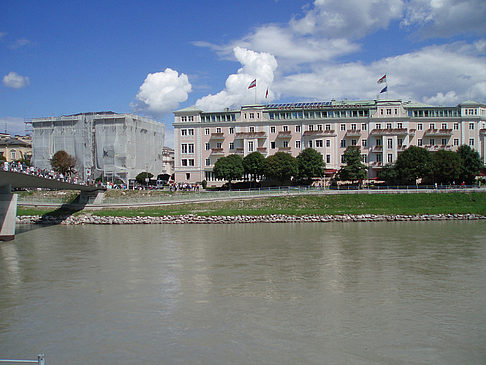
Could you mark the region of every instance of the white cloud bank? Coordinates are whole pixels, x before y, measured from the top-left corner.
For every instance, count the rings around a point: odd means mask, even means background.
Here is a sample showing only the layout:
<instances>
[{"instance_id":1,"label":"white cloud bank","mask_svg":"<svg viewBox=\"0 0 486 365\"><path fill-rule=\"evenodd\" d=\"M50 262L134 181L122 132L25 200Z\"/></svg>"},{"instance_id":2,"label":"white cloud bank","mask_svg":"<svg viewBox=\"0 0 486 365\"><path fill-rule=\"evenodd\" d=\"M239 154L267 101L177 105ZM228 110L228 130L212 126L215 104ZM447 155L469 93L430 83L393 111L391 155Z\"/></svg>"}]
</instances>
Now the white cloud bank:
<instances>
[{"instance_id":1,"label":"white cloud bank","mask_svg":"<svg viewBox=\"0 0 486 365\"><path fill-rule=\"evenodd\" d=\"M136 110L147 111L154 115L163 115L172 111L177 108L179 104L187 99L192 87L188 79L187 75L178 72L167 67L163 72L149 73L140 88L136 97L137 103L131 106Z\"/></svg>"},{"instance_id":2,"label":"white cloud bank","mask_svg":"<svg viewBox=\"0 0 486 365\"><path fill-rule=\"evenodd\" d=\"M15 72L9 72L8 74L3 77L3 84L7 87L11 88L20 89L30 85L30 81L28 77L26 76L22 76L18 74Z\"/></svg>"},{"instance_id":3,"label":"white cloud bank","mask_svg":"<svg viewBox=\"0 0 486 365\"><path fill-rule=\"evenodd\" d=\"M276 69L278 65L274 56L268 53L260 53L236 46L233 51L236 59L240 62L242 66L235 74L231 74L227 79L225 85L225 89L214 95L211 94L197 100L196 106L206 111L220 110L227 107L233 107L245 104L251 104L255 102L255 88L248 89L248 87L253 80L257 79L256 96L256 101L261 102L265 100L266 90L269 89L268 100L272 99L273 93L270 89L274 79Z\"/></svg>"}]
</instances>

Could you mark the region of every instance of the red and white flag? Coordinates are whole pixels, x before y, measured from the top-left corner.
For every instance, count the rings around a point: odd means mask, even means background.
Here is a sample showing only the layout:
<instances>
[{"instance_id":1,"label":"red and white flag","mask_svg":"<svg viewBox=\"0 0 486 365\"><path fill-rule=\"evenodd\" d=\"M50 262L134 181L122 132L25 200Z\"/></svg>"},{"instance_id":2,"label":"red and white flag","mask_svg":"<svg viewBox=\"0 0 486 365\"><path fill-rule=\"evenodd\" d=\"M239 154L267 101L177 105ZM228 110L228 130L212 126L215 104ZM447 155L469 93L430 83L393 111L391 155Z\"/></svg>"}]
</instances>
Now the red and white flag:
<instances>
[{"instance_id":1,"label":"red and white flag","mask_svg":"<svg viewBox=\"0 0 486 365\"><path fill-rule=\"evenodd\" d=\"M267 88L265 96L265 98L268 98L268 88Z\"/></svg>"},{"instance_id":2,"label":"red and white flag","mask_svg":"<svg viewBox=\"0 0 486 365\"><path fill-rule=\"evenodd\" d=\"M380 78L377 82L379 84L384 83L382 82L386 82L386 74Z\"/></svg>"},{"instance_id":3,"label":"red and white flag","mask_svg":"<svg viewBox=\"0 0 486 365\"><path fill-rule=\"evenodd\" d=\"M250 89L254 87L256 87L256 79L252 81L248 87L248 89Z\"/></svg>"}]
</instances>

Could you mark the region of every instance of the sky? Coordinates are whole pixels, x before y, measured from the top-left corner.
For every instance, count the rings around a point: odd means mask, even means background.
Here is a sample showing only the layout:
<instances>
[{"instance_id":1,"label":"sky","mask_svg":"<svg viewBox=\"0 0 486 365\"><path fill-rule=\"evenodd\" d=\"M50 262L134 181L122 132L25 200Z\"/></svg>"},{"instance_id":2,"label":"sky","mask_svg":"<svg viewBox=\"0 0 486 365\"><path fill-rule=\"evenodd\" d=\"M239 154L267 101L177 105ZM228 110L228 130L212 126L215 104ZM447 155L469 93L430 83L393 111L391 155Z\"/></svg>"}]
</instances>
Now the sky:
<instances>
[{"instance_id":1,"label":"sky","mask_svg":"<svg viewBox=\"0 0 486 365\"><path fill-rule=\"evenodd\" d=\"M235 0L83 1L37 1L1 0L0 8L0 133L25 134L24 122L34 118L98 111L139 114L166 124L166 145L172 146L173 111L194 105L204 111L220 110L253 103L346 100L375 100L385 84L388 90L386 97L438 105L454 105L470 99L486 104L486 0ZM388 83L379 85L376 81L385 75ZM247 89L255 78L257 89Z\"/></svg>"}]
</instances>

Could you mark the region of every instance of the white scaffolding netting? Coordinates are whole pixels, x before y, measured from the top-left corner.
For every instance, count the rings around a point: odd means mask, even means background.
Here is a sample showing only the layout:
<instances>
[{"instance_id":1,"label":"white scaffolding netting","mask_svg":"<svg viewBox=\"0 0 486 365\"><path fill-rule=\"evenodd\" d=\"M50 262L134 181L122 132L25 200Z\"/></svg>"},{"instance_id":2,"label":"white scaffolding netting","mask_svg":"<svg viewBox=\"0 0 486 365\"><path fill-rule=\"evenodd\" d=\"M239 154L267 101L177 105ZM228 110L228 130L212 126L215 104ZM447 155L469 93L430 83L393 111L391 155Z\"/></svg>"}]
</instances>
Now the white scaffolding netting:
<instances>
[{"instance_id":1,"label":"white scaffolding netting","mask_svg":"<svg viewBox=\"0 0 486 365\"><path fill-rule=\"evenodd\" d=\"M148 171L156 176L162 172L162 153L164 141L164 128L163 124L144 118L128 114L117 114L111 113L85 113L77 115L54 118L39 118L32 120L33 138L33 158L34 166L44 169L51 169L50 160L56 151L63 150L75 157L77 161L76 168L77 173L83 180L94 179L102 175L109 179L127 181L143 171Z\"/></svg>"}]
</instances>

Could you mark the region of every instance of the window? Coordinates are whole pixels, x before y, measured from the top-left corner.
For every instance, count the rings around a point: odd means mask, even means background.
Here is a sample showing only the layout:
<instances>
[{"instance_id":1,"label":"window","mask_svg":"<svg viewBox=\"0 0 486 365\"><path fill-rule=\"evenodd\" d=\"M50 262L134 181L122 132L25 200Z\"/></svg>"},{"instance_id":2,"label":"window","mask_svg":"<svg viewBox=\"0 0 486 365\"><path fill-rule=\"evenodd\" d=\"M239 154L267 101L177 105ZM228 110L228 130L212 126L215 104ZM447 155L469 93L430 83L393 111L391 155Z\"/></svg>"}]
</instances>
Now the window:
<instances>
[{"instance_id":1,"label":"window","mask_svg":"<svg viewBox=\"0 0 486 365\"><path fill-rule=\"evenodd\" d=\"M210 133L210 129L209 128L205 128L205 135L209 135Z\"/></svg>"},{"instance_id":2,"label":"window","mask_svg":"<svg viewBox=\"0 0 486 365\"><path fill-rule=\"evenodd\" d=\"M469 146L474 146L474 139L472 138L470 139L469 140Z\"/></svg>"},{"instance_id":3,"label":"window","mask_svg":"<svg viewBox=\"0 0 486 365\"><path fill-rule=\"evenodd\" d=\"M192 159L189 159L188 161L188 165L191 166L195 166L194 161L196 160Z\"/></svg>"},{"instance_id":4,"label":"window","mask_svg":"<svg viewBox=\"0 0 486 365\"><path fill-rule=\"evenodd\" d=\"M357 130L357 125L355 124L351 124L351 130Z\"/></svg>"},{"instance_id":5,"label":"window","mask_svg":"<svg viewBox=\"0 0 486 365\"><path fill-rule=\"evenodd\" d=\"M194 135L194 129L188 129L188 135Z\"/></svg>"},{"instance_id":6,"label":"window","mask_svg":"<svg viewBox=\"0 0 486 365\"><path fill-rule=\"evenodd\" d=\"M382 162L382 154L377 154L376 157L376 161L380 163Z\"/></svg>"},{"instance_id":7,"label":"window","mask_svg":"<svg viewBox=\"0 0 486 365\"><path fill-rule=\"evenodd\" d=\"M459 123L454 123L454 130L458 130L459 128Z\"/></svg>"},{"instance_id":8,"label":"window","mask_svg":"<svg viewBox=\"0 0 486 365\"><path fill-rule=\"evenodd\" d=\"M295 146L296 148L300 148L301 146L301 142L302 141L299 140L295 141Z\"/></svg>"},{"instance_id":9,"label":"window","mask_svg":"<svg viewBox=\"0 0 486 365\"><path fill-rule=\"evenodd\" d=\"M397 128L399 129L403 129L403 124L401 123L397 123Z\"/></svg>"},{"instance_id":10,"label":"window","mask_svg":"<svg viewBox=\"0 0 486 365\"><path fill-rule=\"evenodd\" d=\"M229 134L234 134L234 127L230 127L229 130Z\"/></svg>"},{"instance_id":11,"label":"window","mask_svg":"<svg viewBox=\"0 0 486 365\"><path fill-rule=\"evenodd\" d=\"M229 144L229 148L230 150L234 150L234 142L230 142Z\"/></svg>"},{"instance_id":12,"label":"window","mask_svg":"<svg viewBox=\"0 0 486 365\"><path fill-rule=\"evenodd\" d=\"M323 146L323 140L316 140L316 148L322 148Z\"/></svg>"},{"instance_id":13,"label":"window","mask_svg":"<svg viewBox=\"0 0 486 365\"><path fill-rule=\"evenodd\" d=\"M382 144L382 142L381 138L377 138L379 139L376 139L375 145L377 146L381 146Z\"/></svg>"},{"instance_id":14,"label":"window","mask_svg":"<svg viewBox=\"0 0 486 365\"><path fill-rule=\"evenodd\" d=\"M254 113L249 113L249 117L250 119L254 119Z\"/></svg>"},{"instance_id":15,"label":"window","mask_svg":"<svg viewBox=\"0 0 486 365\"><path fill-rule=\"evenodd\" d=\"M343 131L347 130L346 129L346 125L345 124L341 124L340 126L340 130Z\"/></svg>"},{"instance_id":16,"label":"window","mask_svg":"<svg viewBox=\"0 0 486 365\"><path fill-rule=\"evenodd\" d=\"M357 144L357 140L356 139L352 139L351 141L351 145L354 146L358 145Z\"/></svg>"},{"instance_id":17,"label":"window","mask_svg":"<svg viewBox=\"0 0 486 365\"><path fill-rule=\"evenodd\" d=\"M186 116L182 116L181 119L182 122L186 122L187 121L187 117Z\"/></svg>"},{"instance_id":18,"label":"window","mask_svg":"<svg viewBox=\"0 0 486 365\"><path fill-rule=\"evenodd\" d=\"M393 161L393 156L392 154L388 154L387 159L388 157L387 161L388 163L392 163Z\"/></svg>"},{"instance_id":19,"label":"window","mask_svg":"<svg viewBox=\"0 0 486 365\"><path fill-rule=\"evenodd\" d=\"M186 180L190 180L190 175L191 177L190 173L186 173Z\"/></svg>"},{"instance_id":20,"label":"window","mask_svg":"<svg viewBox=\"0 0 486 365\"><path fill-rule=\"evenodd\" d=\"M309 140L308 145L309 148L312 148L313 145L312 140Z\"/></svg>"},{"instance_id":21,"label":"window","mask_svg":"<svg viewBox=\"0 0 486 365\"><path fill-rule=\"evenodd\" d=\"M435 123L430 123L429 125L429 129L435 129Z\"/></svg>"},{"instance_id":22,"label":"window","mask_svg":"<svg viewBox=\"0 0 486 365\"><path fill-rule=\"evenodd\" d=\"M441 141L441 143L443 146L447 145L447 139L444 139L444 137Z\"/></svg>"},{"instance_id":23,"label":"window","mask_svg":"<svg viewBox=\"0 0 486 365\"><path fill-rule=\"evenodd\" d=\"M221 142L217 142L216 144L216 148L221 149L222 147L222 143Z\"/></svg>"},{"instance_id":24,"label":"window","mask_svg":"<svg viewBox=\"0 0 486 365\"><path fill-rule=\"evenodd\" d=\"M255 132L255 127L254 126L250 126L249 128L249 132L251 133Z\"/></svg>"},{"instance_id":25,"label":"window","mask_svg":"<svg viewBox=\"0 0 486 365\"><path fill-rule=\"evenodd\" d=\"M341 163L344 163L345 162L344 157L346 156L342 155L341 156Z\"/></svg>"},{"instance_id":26,"label":"window","mask_svg":"<svg viewBox=\"0 0 486 365\"><path fill-rule=\"evenodd\" d=\"M459 144L459 139L454 139L454 146L458 146Z\"/></svg>"},{"instance_id":27,"label":"window","mask_svg":"<svg viewBox=\"0 0 486 365\"><path fill-rule=\"evenodd\" d=\"M403 139L402 138L398 138L397 141L398 146L401 147L403 144Z\"/></svg>"},{"instance_id":28,"label":"window","mask_svg":"<svg viewBox=\"0 0 486 365\"><path fill-rule=\"evenodd\" d=\"M216 129L216 133L222 133L222 129L219 127L217 128Z\"/></svg>"},{"instance_id":29,"label":"window","mask_svg":"<svg viewBox=\"0 0 486 365\"><path fill-rule=\"evenodd\" d=\"M424 124L420 123L417 125L417 130L421 130L419 131L423 130L423 125Z\"/></svg>"},{"instance_id":30,"label":"window","mask_svg":"<svg viewBox=\"0 0 486 365\"><path fill-rule=\"evenodd\" d=\"M326 156L326 163L329 164L331 163L331 156L332 155L328 154Z\"/></svg>"},{"instance_id":31,"label":"window","mask_svg":"<svg viewBox=\"0 0 486 365\"><path fill-rule=\"evenodd\" d=\"M392 114L392 110L391 109L387 109L387 115L391 115Z\"/></svg>"},{"instance_id":32,"label":"window","mask_svg":"<svg viewBox=\"0 0 486 365\"><path fill-rule=\"evenodd\" d=\"M362 147L367 147L367 141L368 140L364 139L362 141Z\"/></svg>"},{"instance_id":33,"label":"window","mask_svg":"<svg viewBox=\"0 0 486 365\"><path fill-rule=\"evenodd\" d=\"M387 123L386 126L387 129L392 129L392 123Z\"/></svg>"},{"instance_id":34,"label":"window","mask_svg":"<svg viewBox=\"0 0 486 365\"><path fill-rule=\"evenodd\" d=\"M375 126L376 129L381 129L381 124L379 123L378 122Z\"/></svg>"},{"instance_id":35,"label":"window","mask_svg":"<svg viewBox=\"0 0 486 365\"><path fill-rule=\"evenodd\" d=\"M361 160L363 163L367 163L367 157L369 157L365 154L362 154L361 156Z\"/></svg>"},{"instance_id":36,"label":"window","mask_svg":"<svg viewBox=\"0 0 486 365\"><path fill-rule=\"evenodd\" d=\"M387 148L393 148L393 139L389 138L387 140Z\"/></svg>"},{"instance_id":37,"label":"window","mask_svg":"<svg viewBox=\"0 0 486 365\"><path fill-rule=\"evenodd\" d=\"M194 121L194 116L188 116L188 121Z\"/></svg>"},{"instance_id":38,"label":"window","mask_svg":"<svg viewBox=\"0 0 486 365\"><path fill-rule=\"evenodd\" d=\"M295 131L297 132L301 132L301 127L302 126L298 125L296 126L295 127Z\"/></svg>"},{"instance_id":39,"label":"window","mask_svg":"<svg viewBox=\"0 0 486 365\"><path fill-rule=\"evenodd\" d=\"M207 158L205 161L205 165L208 166L212 165L211 164L210 158Z\"/></svg>"},{"instance_id":40,"label":"window","mask_svg":"<svg viewBox=\"0 0 486 365\"><path fill-rule=\"evenodd\" d=\"M187 144L181 144L181 152L182 154L186 154L188 153L187 150L188 152Z\"/></svg>"},{"instance_id":41,"label":"window","mask_svg":"<svg viewBox=\"0 0 486 365\"><path fill-rule=\"evenodd\" d=\"M181 131L181 135L184 136L188 135L187 134L187 129L182 129Z\"/></svg>"},{"instance_id":42,"label":"window","mask_svg":"<svg viewBox=\"0 0 486 365\"><path fill-rule=\"evenodd\" d=\"M187 159L182 159L181 162L181 166L187 166Z\"/></svg>"},{"instance_id":43,"label":"window","mask_svg":"<svg viewBox=\"0 0 486 365\"><path fill-rule=\"evenodd\" d=\"M286 132L288 131L288 126L286 125L283 126L283 131Z\"/></svg>"},{"instance_id":44,"label":"window","mask_svg":"<svg viewBox=\"0 0 486 365\"><path fill-rule=\"evenodd\" d=\"M347 147L346 146L346 140L344 139L342 139L340 143L340 146L343 148Z\"/></svg>"},{"instance_id":45,"label":"window","mask_svg":"<svg viewBox=\"0 0 486 365\"><path fill-rule=\"evenodd\" d=\"M205 143L205 150L210 150L210 143Z\"/></svg>"},{"instance_id":46,"label":"window","mask_svg":"<svg viewBox=\"0 0 486 365\"><path fill-rule=\"evenodd\" d=\"M330 147L331 145L331 140L327 139L326 142L326 147Z\"/></svg>"},{"instance_id":47,"label":"window","mask_svg":"<svg viewBox=\"0 0 486 365\"><path fill-rule=\"evenodd\" d=\"M441 128L443 129L447 129L447 123L442 123Z\"/></svg>"},{"instance_id":48,"label":"window","mask_svg":"<svg viewBox=\"0 0 486 365\"><path fill-rule=\"evenodd\" d=\"M309 131L313 131L314 127L313 125L308 125L308 129Z\"/></svg>"},{"instance_id":49,"label":"window","mask_svg":"<svg viewBox=\"0 0 486 365\"><path fill-rule=\"evenodd\" d=\"M271 142L271 149L275 149L276 147L275 142Z\"/></svg>"},{"instance_id":50,"label":"window","mask_svg":"<svg viewBox=\"0 0 486 365\"><path fill-rule=\"evenodd\" d=\"M254 143L253 141L249 141L248 144L248 150L249 152L253 152L254 150Z\"/></svg>"},{"instance_id":51,"label":"window","mask_svg":"<svg viewBox=\"0 0 486 365\"><path fill-rule=\"evenodd\" d=\"M361 128L363 131L367 130L367 124L363 123L361 124Z\"/></svg>"},{"instance_id":52,"label":"window","mask_svg":"<svg viewBox=\"0 0 486 365\"><path fill-rule=\"evenodd\" d=\"M430 146L434 146L435 144L435 139L434 138L430 138L429 143Z\"/></svg>"},{"instance_id":53,"label":"window","mask_svg":"<svg viewBox=\"0 0 486 365\"><path fill-rule=\"evenodd\" d=\"M194 152L194 144L188 144L188 153L193 154Z\"/></svg>"},{"instance_id":54,"label":"window","mask_svg":"<svg viewBox=\"0 0 486 365\"><path fill-rule=\"evenodd\" d=\"M270 128L270 132L273 133L277 132L276 131L276 130L275 126L271 126Z\"/></svg>"},{"instance_id":55,"label":"window","mask_svg":"<svg viewBox=\"0 0 486 365\"><path fill-rule=\"evenodd\" d=\"M317 129L318 131L322 131L323 129L323 128L322 124L318 124L320 125L317 125Z\"/></svg>"},{"instance_id":56,"label":"window","mask_svg":"<svg viewBox=\"0 0 486 365\"><path fill-rule=\"evenodd\" d=\"M288 141L283 141L283 146L284 148L288 148L289 146L289 145Z\"/></svg>"},{"instance_id":57,"label":"window","mask_svg":"<svg viewBox=\"0 0 486 365\"><path fill-rule=\"evenodd\" d=\"M417 144L419 147L423 146L423 140L422 139L418 139Z\"/></svg>"},{"instance_id":58,"label":"window","mask_svg":"<svg viewBox=\"0 0 486 365\"><path fill-rule=\"evenodd\" d=\"M474 129L474 123L469 123L469 129L472 130Z\"/></svg>"},{"instance_id":59,"label":"window","mask_svg":"<svg viewBox=\"0 0 486 365\"><path fill-rule=\"evenodd\" d=\"M331 130L331 128L330 124L326 124L325 126L325 130Z\"/></svg>"}]
</instances>

